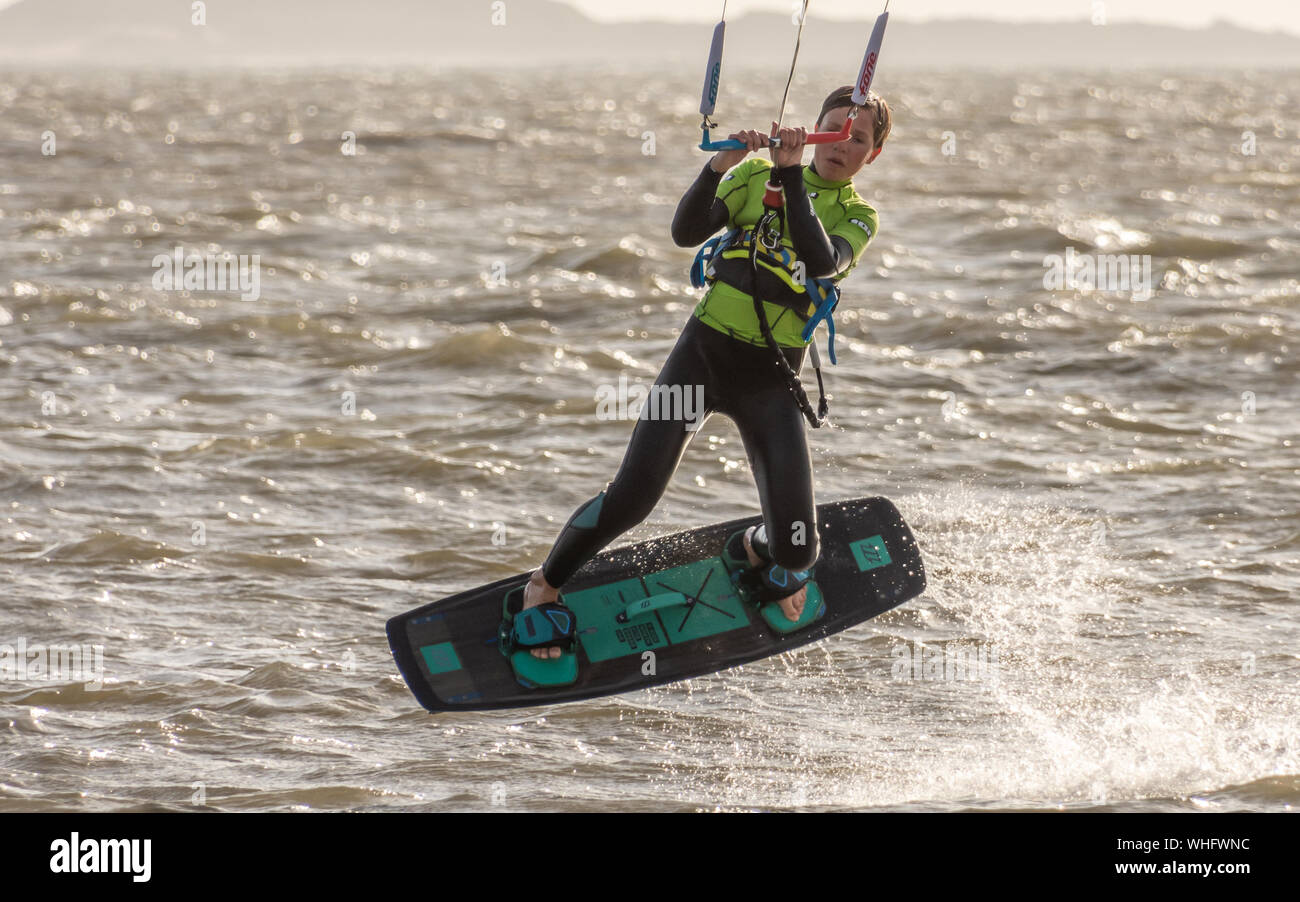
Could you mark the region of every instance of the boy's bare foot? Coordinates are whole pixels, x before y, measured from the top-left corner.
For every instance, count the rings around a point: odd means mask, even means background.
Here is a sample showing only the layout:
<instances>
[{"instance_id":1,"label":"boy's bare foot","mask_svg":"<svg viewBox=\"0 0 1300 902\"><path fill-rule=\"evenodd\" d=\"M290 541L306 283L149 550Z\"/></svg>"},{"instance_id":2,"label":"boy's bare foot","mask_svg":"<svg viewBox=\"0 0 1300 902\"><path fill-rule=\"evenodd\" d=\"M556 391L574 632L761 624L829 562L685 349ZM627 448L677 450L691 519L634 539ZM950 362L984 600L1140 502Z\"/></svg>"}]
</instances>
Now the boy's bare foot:
<instances>
[{"instance_id":1,"label":"boy's bare foot","mask_svg":"<svg viewBox=\"0 0 1300 902\"><path fill-rule=\"evenodd\" d=\"M805 585L792 595L780 600L778 604L784 615L791 621L796 621L802 614L806 599L807 589ZM751 542L751 536L758 527L750 527L744 532L743 541L750 565L757 567L768 563L754 551Z\"/></svg>"},{"instance_id":2,"label":"boy's bare foot","mask_svg":"<svg viewBox=\"0 0 1300 902\"><path fill-rule=\"evenodd\" d=\"M529 582L525 585L524 592L523 609L534 607L544 603L558 601L558 589L549 585L546 580L540 567L531 574ZM547 649L533 649L530 653L538 659L558 658L562 653L558 647Z\"/></svg>"}]
</instances>

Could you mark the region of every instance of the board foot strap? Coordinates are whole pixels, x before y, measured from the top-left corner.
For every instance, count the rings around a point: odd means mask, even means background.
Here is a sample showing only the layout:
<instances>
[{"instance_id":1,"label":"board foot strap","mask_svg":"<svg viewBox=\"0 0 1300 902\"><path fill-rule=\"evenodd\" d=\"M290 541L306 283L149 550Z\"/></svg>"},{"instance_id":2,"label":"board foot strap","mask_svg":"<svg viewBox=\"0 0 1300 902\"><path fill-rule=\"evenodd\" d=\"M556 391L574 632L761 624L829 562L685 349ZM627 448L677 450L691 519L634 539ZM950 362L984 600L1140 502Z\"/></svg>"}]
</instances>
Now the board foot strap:
<instances>
[{"instance_id":1,"label":"board foot strap","mask_svg":"<svg viewBox=\"0 0 1300 902\"><path fill-rule=\"evenodd\" d=\"M518 683L526 688L572 685L578 678L578 665L575 647L576 617L564 604L551 602L526 609L522 609L524 586L519 586L506 593L503 602L503 618L498 633L499 647L508 660ZM559 657L538 658L531 653L533 649L560 648L562 653Z\"/></svg>"},{"instance_id":2,"label":"board foot strap","mask_svg":"<svg viewBox=\"0 0 1300 902\"><path fill-rule=\"evenodd\" d=\"M751 566L742 541L747 530L743 529L732 534L725 544L722 557L734 581L748 600L757 606L765 621L774 630L782 634L791 633L804 628L822 617L827 609L820 587L813 580L813 570L791 571L769 561L758 567ZM778 602L806 587L807 591L804 607L798 620L790 620L781 609ZM756 552L762 553L756 542Z\"/></svg>"}]
</instances>

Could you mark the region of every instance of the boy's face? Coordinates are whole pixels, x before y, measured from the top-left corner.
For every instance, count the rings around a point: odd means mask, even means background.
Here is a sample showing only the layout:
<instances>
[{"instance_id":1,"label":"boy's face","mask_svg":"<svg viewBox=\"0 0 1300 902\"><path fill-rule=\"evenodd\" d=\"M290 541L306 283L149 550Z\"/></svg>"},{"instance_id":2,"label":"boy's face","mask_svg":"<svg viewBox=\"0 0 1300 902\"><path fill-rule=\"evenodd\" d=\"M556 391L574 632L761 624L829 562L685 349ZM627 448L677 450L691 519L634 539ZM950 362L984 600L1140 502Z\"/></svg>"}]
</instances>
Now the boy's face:
<instances>
[{"instance_id":1,"label":"boy's face","mask_svg":"<svg viewBox=\"0 0 1300 902\"><path fill-rule=\"evenodd\" d=\"M814 163L817 173L828 180L835 181L853 178L866 163L874 150L874 111L862 110L856 118L847 141L830 144L815 145ZM842 128L849 113L849 107L841 107L829 111L817 125L818 131L838 131Z\"/></svg>"}]
</instances>

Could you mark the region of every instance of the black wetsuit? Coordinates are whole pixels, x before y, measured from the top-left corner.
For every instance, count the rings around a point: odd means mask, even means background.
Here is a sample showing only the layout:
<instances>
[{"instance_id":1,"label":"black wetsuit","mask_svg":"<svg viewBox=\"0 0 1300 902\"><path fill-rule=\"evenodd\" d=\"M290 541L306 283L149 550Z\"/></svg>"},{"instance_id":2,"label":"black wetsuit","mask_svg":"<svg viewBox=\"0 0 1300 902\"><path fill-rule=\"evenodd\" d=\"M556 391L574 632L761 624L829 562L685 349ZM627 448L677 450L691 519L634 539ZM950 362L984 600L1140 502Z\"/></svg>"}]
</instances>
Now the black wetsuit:
<instances>
[{"instance_id":1,"label":"black wetsuit","mask_svg":"<svg viewBox=\"0 0 1300 902\"><path fill-rule=\"evenodd\" d=\"M679 386L685 392L702 385L703 408L693 420L683 417L661 418L666 405L644 404L618 473L602 492L580 505L566 523L542 568L549 585L561 587L582 565L620 535L644 520L656 506L688 445L708 415L718 411L735 421L750 462L762 509L768 552L774 562L790 570L809 569L819 554L811 465L804 420L770 348L735 338L691 316L657 378L655 386ZM802 183L802 166L774 170L788 197L803 201L787 204L789 235L815 277L851 264L853 252L842 238L829 238L807 202ZM714 196L721 177L707 165L680 202L673 224L673 239L682 247L701 243L727 224L728 208ZM802 363L804 348L784 347L780 350L797 373Z\"/></svg>"}]
</instances>

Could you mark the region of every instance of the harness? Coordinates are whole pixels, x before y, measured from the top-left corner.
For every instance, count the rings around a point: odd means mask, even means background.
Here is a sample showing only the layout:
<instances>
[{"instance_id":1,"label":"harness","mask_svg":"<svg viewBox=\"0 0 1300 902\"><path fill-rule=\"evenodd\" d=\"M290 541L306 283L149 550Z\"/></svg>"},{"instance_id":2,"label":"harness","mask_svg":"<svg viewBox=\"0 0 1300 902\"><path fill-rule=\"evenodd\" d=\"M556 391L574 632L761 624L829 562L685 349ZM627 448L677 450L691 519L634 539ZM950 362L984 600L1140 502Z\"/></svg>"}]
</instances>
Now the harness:
<instances>
[{"instance_id":1,"label":"harness","mask_svg":"<svg viewBox=\"0 0 1300 902\"><path fill-rule=\"evenodd\" d=\"M781 243L784 221L784 199L779 188L769 182L764 197L764 213L755 226L734 229L705 243L697 254L690 271L691 284L699 289L717 280L715 263L730 251L739 250L748 257L754 277L752 297L756 316L767 344L776 356L776 362L799 408L814 429L825 424L829 408L822 377L819 353L812 337L818 323L825 320L828 328L828 350L832 365L837 363L834 348L835 327L833 313L840 296L839 288L831 278L803 279L795 270L795 255ZM780 299L773 302L791 308L805 323L800 337L808 344L819 387L819 409L813 410L799 379L776 343L758 292L758 270L760 263L767 269L776 273L793 289L802 286L806 294L816 299L812 315Z\"/></svg>"},{"instance_id":2,"label":"harness","mask_svg":"<svg viewBox=\"0 0 1300 902\"><path fill-rule=\"evenodd\" d=\"M816 307L810 316L801 306L790 306L794 313L805 323L800 337L806 343L810 342L818 325L825 320L828 333L827 347L831 363L837 365L834 343L836 331L833 313L840 299L840 289L833 279L823 277L804 281L803 288ZM708 241L698 251L690 270L691 284L697 288L704 288L716 281L715 262L731 251L742 251L747 259L753 252L755 227L738 227ZM796 271L796 259L792 251L780 243L780 231L770 229L768 235L760 237L756 261L775 273L794 289L800 283Z\"/></svg>"}]
</instances>

